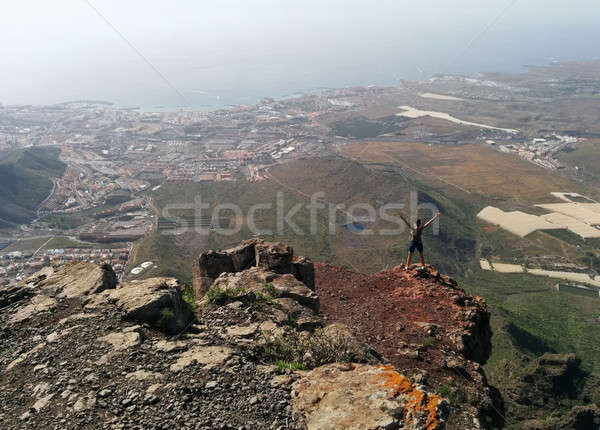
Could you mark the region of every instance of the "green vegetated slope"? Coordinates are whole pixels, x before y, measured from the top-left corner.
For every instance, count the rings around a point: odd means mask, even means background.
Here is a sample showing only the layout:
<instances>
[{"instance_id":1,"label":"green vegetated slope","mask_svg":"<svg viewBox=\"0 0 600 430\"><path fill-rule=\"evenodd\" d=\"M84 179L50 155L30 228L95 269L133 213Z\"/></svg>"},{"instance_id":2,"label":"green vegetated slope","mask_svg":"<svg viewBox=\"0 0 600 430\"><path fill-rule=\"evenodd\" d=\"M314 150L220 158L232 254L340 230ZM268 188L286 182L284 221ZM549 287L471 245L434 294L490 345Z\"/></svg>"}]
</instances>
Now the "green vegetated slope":
<instances>
[{"instance_id":1,"label":"green vegetated slope","mask_svg":"<svg viewBox=\"0 0 600 430\"><path fill-rule=\"evenodd\" d=\"M485 368L490 383L499 389L505 402L508 429L537 428L563 428L549 422L541 427L535 427L535 420L545 420L553 416L559 421L567 417L574 406L600 402L600 330L600 298L559 292L554 289L555 280L524 274L502 274L486 271L479 271L461 282L468 292L485 297L492 314L492 355ZM545 353L562 354L576 354L581 360L581 372L574 372L567 377L554 380L561 388L552 390L552 374L536 371L537 359Z\"/></svg>"},{"instance_id":2,"label":"green vegetated slope","mask_svg":"<svg viewBox=\"0 0 600 430\"><path fill-rule=\"evenodd\" d=\"M214 226L232 227L239 218L242 222L239 232L230 235L191 229L180 235L159 240L171 242L178 250L176 255L158 250L158 258L164 260L163 269L175 267L172 260L192 258L204 249L229 247L253 235L248 223L248 216L253 205L272 205L270 209L258 208L254 214L254 220L263 238L282 241L293 246L297 254L310 256L313 260L327 262L359 271L370 272L397 265L405 261L408 232L400 221L386 221L380 217L380 207L394 202L407 205L403 212L409 214L410 191L417 193L419 203L434 205L442 212L444 221L440 225L440 233L435 237L430 229L425 236L428 260L445 272L456 274L467 271L474 260L475 246L475 229L462 220L475 218L475 208L469 203L450 198L442 192L431 189L397 174L372 170L351 161L330 158L302 160L278 166L271 170L272 178L264 182L206 183L168 183L152 194L161 219L193 217L193 209L188 206L198 198L213 208L219 204L234 204L240 207L242 217L235 217L231 211L222 210ZM349 208L359 204L371 206L377 211L374 221L362 223L372 234L365 231L359 234L343 226L353 220L346 215ZM343 210L331 211L328 204L312 213L308 205L313 194L322 193L318 201L335 205L344 204ZM277 227L277 209L278 194L283 214L294 213L289 218L295 226L284 222L283 229ZM363 217L368 213L358 207L351 213L355 217ZM422 209L418 214L424 218L432 216L432 209ZM396 229L399 224L403 231L385 235L385 230ZM388 209L388 216L398 216L398 209ZM147 245L141 244L140 255L145 254L143 249ZM183 278L189 278L189 273L181 273ZM210 210L205 210L206 215L210 216Z\"/></svg>"},{"instance_id":3,"label":"green vegetated slope","mask_svg":"<svg viewBox=\"0 0 600 430\"><path fill-rule=\"evenodd\" d=\"M157 263L152 267L145 271L138 277L143 278L147 278L155 276L164 276L177 278L183 283L191 285L191 276L192 258L186 251L177 246L173 236L163 235L155 231L153 231L137 243L133 257L129 262L127 272L139 264L146 261L151 261ZM129 277L135 279L134 275Z\"/></svg>"},{"instance_id":4,"label":"green vegetated slope","mask_svg":"<svg viewBox=\"0 0 600 430\"><path fill-rule=\"evenodd\" d=\"M0 221L0 228L13 226L17 224L27 222L35 217L35 211L40 203L46 198L52 189L53 184L50 178L63 176L66 165L59 160L59 148L39 147L15 151L5 155L0 162Z\"/></svg>"}]
</instances>

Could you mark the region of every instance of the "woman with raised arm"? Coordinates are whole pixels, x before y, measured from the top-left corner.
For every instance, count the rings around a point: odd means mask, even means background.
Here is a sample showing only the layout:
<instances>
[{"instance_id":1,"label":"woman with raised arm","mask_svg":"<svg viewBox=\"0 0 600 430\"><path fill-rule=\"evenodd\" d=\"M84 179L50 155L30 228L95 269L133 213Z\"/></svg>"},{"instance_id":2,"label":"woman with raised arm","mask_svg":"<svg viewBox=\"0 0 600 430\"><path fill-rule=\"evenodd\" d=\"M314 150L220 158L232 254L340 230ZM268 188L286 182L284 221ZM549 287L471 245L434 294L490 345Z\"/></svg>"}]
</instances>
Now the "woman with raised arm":
<instances>
[{"instance_id":1,"label":"woman with raised arm","mask_svg":"<svg viewBox=\"0 0 600 430\"><path fill-rule=\"evenodd\" d=\"M399 214L401 218L409 228L411 235L411 239L408 250L409 251L406 264L406 269L408 270L411 264L412 257L415 249L419 251L421 265L425 268L425 263L423 251L422 232L433 223L436 219L440 217L440 212L439 212L423 225L421 219L417 219L416 224L411 226L402 213Z\"/></svg>"}]
</instances>

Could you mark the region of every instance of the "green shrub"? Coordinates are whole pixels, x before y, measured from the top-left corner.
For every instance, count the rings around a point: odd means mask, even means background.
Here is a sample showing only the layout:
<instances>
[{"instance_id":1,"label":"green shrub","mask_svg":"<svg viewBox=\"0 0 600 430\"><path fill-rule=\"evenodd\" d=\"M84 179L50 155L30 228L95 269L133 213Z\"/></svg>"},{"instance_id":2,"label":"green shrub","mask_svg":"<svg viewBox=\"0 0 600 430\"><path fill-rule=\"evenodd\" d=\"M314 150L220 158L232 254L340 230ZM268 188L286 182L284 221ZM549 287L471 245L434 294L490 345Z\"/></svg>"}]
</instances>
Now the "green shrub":
<instances>
[{"instance_id":1,"label":"green shrub","mask_svg":"<svg viewBox=\"0 0 600 430\"><path fill-rule=\"evenodd\" d=\"M451 386L443 385L438 388L438 393L440 396L449 400L451 404L463 403L466 399L466 395L464 391L460 388L454 389Z\"/></svg>"},{"instance_id":2,"label":"green shrub","mask_svg":"<svg viewBox=\"0 0 600 430\"><path fill-rule=\"evenodd\" d=\"M175 319L175 315L172 309L165 307L160 310L160 317L156 324L159 328L165 330L172 326L176 323Z\"/></svg>"},{"instance_id":3,"label":"green shrub","mask_svg":"<svg viewBox=\"0 0 600 430\"><path fill-rule=\"evenodd\" d=\"M10 343L0 347L0 357L2 357L10 355L16 348L16 347L14 344Z\"/></svg>"},{"instance_id":4,"label":"green shrub","mask_svg":"<svg viewBox=\"0 0 600 430\"><path fill-rule=\"evenodd\" d=\"M360 353L356 351L356 346L354 343L354 339L348 336L340 335L336 336L326 335L322 331L317 331L308 336L304 336L294 329L285 335L273 335L268 332L263 333L264 337L264 341L262 347L263 358L267 361L273 363L280 361L291 363L295 362L303 364L308 368L311 368L330 363L339 362L345 362L362 361Z\"/></svg>"},{"instance_id":5,"label":"green shrub","mask_svg":"<svg viewBox=\"0 0 600 430\"><path fill-rule=\"evenodd\" d=\"M273 284L271 283L266 283L263 288L267 293L267 294L273 298L277 298L278 296L278 294Z\"/></svg>"},{"instance_id":6,"label":"green shrub","mask_svg":"<svg viewBox=\"0 0 600 430\"><path fill-rule=\"evenodd\" d=\"M244 294L246 291L245 287L231 288L224 289L219 286L212 286L206 293L206 298L209 303L223 304Z\"/></svg>"},{"instance_id":7,"label":"green shrub","mask_svg":"<svg viewBox=\"0 0 600 430\"><path fill-rule=\"evenodd\" d=\"M301 345L297 338L286 339L281 336L273 336L267 332L265 334L265 341L263 347L263 354L268 361L276 362L281 361L290 362L297 361L301 358L302 352Z\"/></svg>"},{"instance_id":8,"label":"green shrub","mask_svg":"<svg viewBox=\"0 0 600 430\"><path fill-rule=\"evenodd\" d=\"M281 370L306 370L307 366L304 364L300 362L292 361L292 362L281 360L276 360L275 365Z\"/></svg>"},{"instance_id":9,"label":"green shrub","mask_svg":"<svg viewBox=\"0 0 600 430\"><path fill-rule=\"evenodd\" d=\"M193 288L191 285L184 285L182 289L182 296L183 300L187 303L189 307L193 310L196 308L196 303Z\"/></svg>"},{"instance_id":10,"label":"green shrub","mask_svg":"<svg viewBox=\"0 0 600 430\"><path fill-rule=\"evenodd\" d=\"M271 305L275 304L274 299L271 295L258 292L256 294L255 292L256 300L259 304L267 304Z\"/></svg>"}]
</instances>

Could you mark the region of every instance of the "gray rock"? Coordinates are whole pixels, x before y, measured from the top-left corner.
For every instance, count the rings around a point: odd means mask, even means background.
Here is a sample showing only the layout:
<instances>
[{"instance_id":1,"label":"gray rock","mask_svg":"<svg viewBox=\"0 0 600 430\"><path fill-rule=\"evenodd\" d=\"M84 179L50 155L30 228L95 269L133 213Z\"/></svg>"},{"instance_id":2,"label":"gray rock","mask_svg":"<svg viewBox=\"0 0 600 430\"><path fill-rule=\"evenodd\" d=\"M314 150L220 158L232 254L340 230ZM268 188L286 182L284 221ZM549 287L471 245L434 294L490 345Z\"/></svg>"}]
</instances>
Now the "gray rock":
<instances>
[{"instance_id":1,"label":"gray rock","mask_svg":"<svg viewBox=\"0 0 600 430\"><path fill-rule=\"evenodd\" d=\"M314 291L315 289L315 279L314 264L309 258L305 257L298 256L294 256L292 261L291 268L291 274L297 279Z\"/></svg>"},{"instance_id":2,"label":"gray rock","mask_svg":"<svg viewBox=\"0 0 600 430\"><path fill-rule=\"evenodd\" d=\"M178 333L190 324L194 318L193 313L183 299L178 280L171 278L151 278L141 281L133 281L125 284L120 288L104 294L95 298L85 306L89 308L101 307L107 303L113 303L124 312L123 319L142 323L146 323L153 327L170 334Z\"/></svg>"},{"instance_id":3,"label":"gray rock","mask_svg":"<svg viewBox=\"0 0 600 430\"><path fill-rule=\"evenodd\" d=\"M108 389L104 389L99 392L98 393L98 397L103 398L110 397L108 396L112 395L112 390Z\"/></svg>"},{"instance_id":4,"label":"gray rock","mask_svg":"<svg viewBox=\"0 0 600 430\"><path fill-rule=\"evenodd\" d=\"M282 274L286 273L290 273L293 254L293 249L290 247L280 242L275 243L267 242L262 242L255 245L256 257L256 266L261 267L269 271Z\"/></svg>"}]
</instances>

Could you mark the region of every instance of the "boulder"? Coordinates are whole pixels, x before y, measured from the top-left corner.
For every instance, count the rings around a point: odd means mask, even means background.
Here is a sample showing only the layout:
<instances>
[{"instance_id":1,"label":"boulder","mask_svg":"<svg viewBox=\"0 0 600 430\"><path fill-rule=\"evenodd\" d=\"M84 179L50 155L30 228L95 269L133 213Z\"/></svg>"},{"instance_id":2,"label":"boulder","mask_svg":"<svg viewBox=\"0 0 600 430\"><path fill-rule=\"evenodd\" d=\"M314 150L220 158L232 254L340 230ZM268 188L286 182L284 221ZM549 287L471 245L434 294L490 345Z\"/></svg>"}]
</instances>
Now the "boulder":
<instances>
[{"instance_id":1,"label":"boulder","mask_svg":"<svg viewBox=\"0 0 600 430\"><path fill-rule=\"evenodd\" d=\"M315 332L315 338L320 338L320 342L324 349L328 348L337 350L336 355L344 359L339 361L351 361L355 363L376 363L381 362L382 357L367 344L359 340L351 329L347 325L340 323L332 323Z\"/></svg>"},{"instance_id":2,"label":"boulder","mask_svg":"<svg viewBox=\"0 0 600 430\"><path fill-rule=\"evenodd\" d=\"M390 429L433 430L442 428L448 412L447 404L439 396L428 393L415 386L407 377L395 371L389 365L381 366L333 363L319 367L307 373L293 385L292 398L294 412L304 420L308 430L369 429Z\"/></svg>"},{"instance_id":3,"label":"boulder","mask_svg":"<svg viewBox=\"0 0 600 430\"><path fill-rule=\"evenodd\" d=\"M99 265L86 262L78 262L65 265L55 270L50 267L46 267L9 290L5 295L0 295L0 303L9 304L31 297L30 301L16 310L9 320L11 324L22 322L42 312L51 311L56 307L57 299L64 298L85 298L92 294L116 288L118 280L111 266L107 264Z\"/></svg>"},{"instance_id":4,"label":"boulder","mask_svg":"<svg viewBox=\"0 0 600 430\"><path fill-rule=\"evenodd\" d=\"M65 265L55 270L48 267L41 270L24 281L25 285L31 288L36 288L42 293L48 296L63 298L70 298L81 297L100 292L109 289L114 289L119 281L111 266L107 264L100 265L83 261L85 262L76 262Z\"/></svg>"},{"instance_id":5,"label":"boulder","mask_svg":"<svg viewBox=\"0 0 600 430\"><path fill-rule=\"evenodd\" d=\"M26 352L23 353L17 358L8 364L5 370L8 371L21 363L26 361L30 358L29 357L33 356L40 351L46 346L46 343L40 343Z\"/></svg>"},{"instance_id":6,"label":"boulder","mask_svg":"<svg viewBox=\"0 0 600 430\"><path fill-rule=\"evenodd\" d=\"M140 323L146 323L164 332L171 334L177 333L189 325L194 319L193 312L183 299L179 283L175 278L150 278L145 280L126 283L120 288L103 294L96 297L86 305L87 309L98 307L104 302L113 303L124 312L123 319Z\"/></svg>"},{"instance_id":7,"label":"boulder","mask_svg":"<svg viewBox=\"0 0 600 430\"><path fill-rule=\"evenodd\" d=\"M319 309L319 298L315 292L309 288L303 283L299 281L291 274L283 274L275 277L270 283L273 287L278 297L290 298L318 313Z\"/></svg>"},{"instance_id":8,"label":"boulder","mask_svg":"<svg viewBox=\"0 0 600 430\"><path fill-rule=\"evenodd\" d=\"M191 348L180 355L177 361L170 366L170 370L174 372L178 372L195 363L203 366L208 369L223 365L232 357L234 350L226 346L217 345L213 346L207 346L199 345Z\"/></svg>"},{"instance_id":9,"label":"boulder","mask_svg":"<svg viewBox=\"0 0 600 430\"><path fill-rule=\"evenodd\" d=\"M17 309L17 310L10 318L8 322L12 324L21 322L29 319L43 312L51 311L56 308L56 299L42 294L39 294L32 297L28 304Z\"/></svg>"},{"instance_id":10,"label":"boulder","mask_svg":"<svg viewBox=\"0 0 600 430\"><path fill-rule=\"evenodd\" d=\"M293 254L293 249L290 247L280 242L260 242L255 245L256 259L256 266L277 273L290 273Z\"/></svg>"},{"instance_id":11,"label":"boulder","mask_svg":"<svg viewBox=\"0 0 600 430\"><path fill-rule=\"evenodd\" d=\"M267 271L261 268L253 267L244 271L235 273L223 273L213 283L212 287L219 288L224 290L237 291L240 296L245 296L248 292L261 293L266 293L265 288L265 284L272 282L278 275L272 272ZM232 295L230 295L233 301L236 298Z\"/></svg>"},{"instance_id":12,"label":"boulder","mask_svg":"<svg viewBox=\"0 0 600 430\"><path fill-rule=\"evenodd\" d=\"M133 328L122 330L124 331L110 333L99 338L98 337L98 341L109 344L113 347L114 350L119 351L131 348L140 345L142 342L141 327L135 325Z\"/></svg>"},{"instance_id":13,"label":"boulder","mask_svg":"<svg viewBox=\"0 0 600 430\"><path fill-rule=\"evenodd\" d=\"M242 272L234 273L224 273L215 281L212 287L230 291L227 295L232 300L242 299L251 293L273 296L272 298L289 298L317 313L319 309L319 299L315 292L299 281L292 274L277 274L260 267L253 267Z\"/></svg>"},{"instance_id":14,"label":"boulder","mask_svg":"<svg viewBox=\"0 0 600 430\"><path fill-rule=\"evenodd\" d=\"M201 254L198 260L198 265L199 275L215 279L222 273L227 272L235 272L233 260L230 254L220 251L210 250Z\"/></svg>"}]
</instances>

